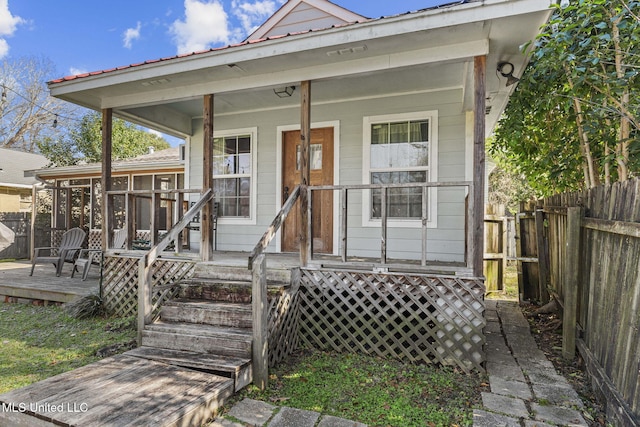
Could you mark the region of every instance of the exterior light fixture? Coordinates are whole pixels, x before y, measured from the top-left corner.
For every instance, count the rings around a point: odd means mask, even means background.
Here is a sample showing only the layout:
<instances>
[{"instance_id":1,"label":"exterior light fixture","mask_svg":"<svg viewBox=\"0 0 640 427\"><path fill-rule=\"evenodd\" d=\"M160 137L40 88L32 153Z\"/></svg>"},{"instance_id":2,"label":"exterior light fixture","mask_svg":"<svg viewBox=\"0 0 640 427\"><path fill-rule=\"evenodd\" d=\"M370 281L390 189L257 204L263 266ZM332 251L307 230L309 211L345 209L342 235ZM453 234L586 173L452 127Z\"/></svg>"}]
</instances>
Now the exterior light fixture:
<instances>
[{"instance_id":1,"label":"exterior light fixture","mask_svg":"<svg viewBox=\"0 0 640 427\"><path fill-rule=\"evenodd\" d=\"M58 114L56 114L54 119L52 125L53 128L57 128L58 124Z\"/></svg>"},{"instance_id":2,"label":"exterior light fixture","mask_svg":"<svg viewBox=\"0 0 640 427\"><path fill-rule=\"evenodd\" d=\"M510 86L518 82L520 78L513 76L514 66L511 62L500 62L497 66L497 71L502 76L507 78L506 86Z\"/></svg>"},{"instance_id":3,"label":"exterior light fixture","mask_svg":"<svg viewBox=\"0 0 640 427\"><path fill-rule=\"evenodd\" d=\"M283 98L290 97L292 96L295 89L295 86L285 86L287 87L276 88L275 87L274 92L278 97Z\"/></svg>"}]
</instances>

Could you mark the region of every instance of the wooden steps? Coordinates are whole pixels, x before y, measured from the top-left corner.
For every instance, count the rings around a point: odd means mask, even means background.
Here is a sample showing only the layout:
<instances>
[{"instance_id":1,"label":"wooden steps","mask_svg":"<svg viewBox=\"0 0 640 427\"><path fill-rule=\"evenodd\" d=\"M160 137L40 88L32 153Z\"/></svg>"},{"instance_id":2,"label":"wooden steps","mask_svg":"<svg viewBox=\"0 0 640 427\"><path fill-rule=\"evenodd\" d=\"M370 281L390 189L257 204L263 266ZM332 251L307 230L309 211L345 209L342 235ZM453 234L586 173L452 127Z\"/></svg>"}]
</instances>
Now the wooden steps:
<instances>
[{"instance_id":1,"label":"wooden steps","mask_svg":"<svg viewBox=\"0 0 640 427\"><path fill-rule=\"evenodd\" d=\"M161 321L145 327L142 336L142 346L177 350L192 351L202 353L208 353L226 356L245 358L251 357L251 332L243 330L185 323L165 323Z\"/></svg>"},{"instance_id":2,"label":"wooden steps","mask_svg":"<svg viewBox=\"0 0 640 427\"><path fill-rule=\"evenodd\" d=\"M195 369L200 371L207 372L232 379L235 385L233 390L238 391L251 383L252 378L251 373L251 360L242 358L225 357L209 354L187 351L154 348L150 347L140 347L125 353L128 355L141 358L158 361L163 363Z\"/></svg>"},{"instance_id":3,"label":"wooden steps","mask_svg":"<svg viewBox=\"0 0 640 427\"><path fill-rule=\"evenodd\" d=\"M197 324L204 324L224 326L235 328L243 328L247 329L252 327L252 315L251 308L248 304L230 303L221 302L214 304L201 300L177 300L166 303L161 310L161 319L166 322L187 322Z\"/></svg>"},{"instance_id":4,"label":"wooden steps","mask_svg":"<svg viewBox=\"0 0 640 427\"><path fill-rule=\"evenodd\" d=\"M236 292L240 290L250 289L250 284L241 281L204 277L195 278L195 286L191 280L181 284L183 288L193 292L183 292L192 298L181 298L166 303L161 309L159 319L155 322L146 326L142 333L142 346L128 353L134 356L221 375L234 380L234 390L238 391L252 382L252 365L251 360L252 338L252 315L250 303L250 292ZM248 293L248 302L236 302L245 299Z\"/></svg>"},{"instance_id":5,"label":"wooden steps","mask_svg":"<svg viewBox=\"0 0 640 427\"><path fill-rule=\"evenodd\" d=\"M207 278L219 280L246 282L250 283L252 279L252 273L248 269L246 264L241 266L224 266L206 262L199 262L196 267L194 274L194 278ZM269 284L281 284L288 285L291 281L291 267L284 267L270 266L267 270L267 280Z\"/></svg>"}]
</instances>

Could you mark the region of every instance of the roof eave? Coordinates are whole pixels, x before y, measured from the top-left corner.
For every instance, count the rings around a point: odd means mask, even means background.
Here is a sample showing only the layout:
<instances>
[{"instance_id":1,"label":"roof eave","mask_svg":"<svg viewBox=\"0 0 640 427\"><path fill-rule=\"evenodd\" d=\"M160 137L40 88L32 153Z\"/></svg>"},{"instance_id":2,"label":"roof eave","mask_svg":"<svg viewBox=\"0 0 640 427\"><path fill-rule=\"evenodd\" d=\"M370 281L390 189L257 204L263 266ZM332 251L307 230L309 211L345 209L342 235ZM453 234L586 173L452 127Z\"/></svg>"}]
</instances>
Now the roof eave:
<instances>
[{"instance_id":1,"label":"roof eave","mask_svg":"<svg viewBox=\"0 0 640 427\"><path fill-rule=\"evenodd\" d=\"M185 167L184 161L162 161L160 162L148 162L140 163L132 162L116 163L112 164L112 171L117 172L123 172L127 171L136 172L147 172L152 171L162 173L163 170L173 170ZM93 163L88 165L62 167L34 170L34 175L40 179L58 178L68 176L73 176L91 174L99 174L101 171L101 164L97 163Z\"/></svg>"},{"instance_id":2,"label":"roof eave","mask_svg":"<svg viewBox=\"0 0 640 427\"><path fill-rule=\"evenodd\" d=\"M343 45L347 39L350 43L358 43L378 38L393 36L398 37L403 34L429 30L516 15L539 12L549 8L557 0L484 0L460 4L445 8L429 9L412 13L333 28L267 39L262 41L252 42L154 61L148 61L142 64L116 68L65 81L53 81L48 83L52 96L65 99L65 94L105 87L138 80L151 79L187 71L192 71L256 60L267 57L280 55L284 56L301 51ZM343 36L344 32L349 32L349 38Z\"/></svg>"}]
</instances>

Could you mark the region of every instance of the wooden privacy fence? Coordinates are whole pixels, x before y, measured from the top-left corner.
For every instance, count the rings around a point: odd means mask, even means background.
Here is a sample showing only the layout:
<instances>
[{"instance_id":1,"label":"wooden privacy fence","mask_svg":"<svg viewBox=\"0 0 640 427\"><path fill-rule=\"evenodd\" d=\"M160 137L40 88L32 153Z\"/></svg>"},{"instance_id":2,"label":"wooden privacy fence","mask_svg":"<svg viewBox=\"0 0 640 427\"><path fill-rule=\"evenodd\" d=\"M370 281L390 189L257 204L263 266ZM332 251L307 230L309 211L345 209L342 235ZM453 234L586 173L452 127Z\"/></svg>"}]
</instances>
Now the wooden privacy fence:
<instances>
[{"instance_id":1,"label":"wooden privacy fence","mask_svg":"<svg viewBox=\"0 0 640 427\"><path fill-rule=\"evenodd\" d=\"M484 314L484 286L481 279L444 276L302 269L300 291L300 338L304 344L312 347L343 352L357 352L384 357L390 357L411 362L436 363L456 366L468 371L475 369L482 370L485 319Z\"/></svg>"},{"instance_id":2,"label":"wooden privacy fence","mask_svg":"<svg viewBox=\"0 0 640 427\"><path fill-rule=\"evenodd\" d=\"M563 307L563 352L566 358L572 358L576 346L585 361L594 386L607 399L607 415L616 425L633 426L640 424L640 180L634 180L593 189L589 191L552 196L544 200L538 213L543 216L545 227L542 241L548 251L548 262L541 263L541 269L547 269L549 289Z\"/></svg>"},{"instance_id":3,"label":"wooden privacy fence","mask_svg":"<svg viewBox=\"0 0 640 427\"><path fill-rule=\"evenodd\" d=\"M517 270L519 300L547 302L549 297L546 291L547 282L540 279L538 261L538 247L545 248L538 241L543 224L535 211L536 207L535 202L521 202L517 214L509 216L503 205L486 205L484 218L485 230L484 266L485 284L488 293L504 291L504 280L508 262L515 263ZM541 256L545 256L544 251Z\"/></svg>"},{"instance_id":4,"label":"wooden privacy fence","mask_svg":"<svg viewBox=\"0 0 640 427\"><path fill-rule=\"evenodd\" d=\"M0 222L14 233L14 242L0 252L0 259L13 259L30 258L30 219L31 215L29 213L15 212L9 213L0 213Z\"/></svg>"},{"instance_id":5,"label":"wooden privacy fence","mask_svg":"<svg viewBox=\"0 0 640 427\"><path fill-rule=\"evenodd\" d=\"M31 256L31 241L32 237L31 222L31 213L25 212L4 212L0 214L0 222L10 229L15 233L14 237L14 241L11 245L0 252L0 259L29 259ZM51 245L50 238L51 231L48 222L44 223L42 223L36 225L33 237L34 241L35 247L45 247Z\"/></svg>"}]
</instances>

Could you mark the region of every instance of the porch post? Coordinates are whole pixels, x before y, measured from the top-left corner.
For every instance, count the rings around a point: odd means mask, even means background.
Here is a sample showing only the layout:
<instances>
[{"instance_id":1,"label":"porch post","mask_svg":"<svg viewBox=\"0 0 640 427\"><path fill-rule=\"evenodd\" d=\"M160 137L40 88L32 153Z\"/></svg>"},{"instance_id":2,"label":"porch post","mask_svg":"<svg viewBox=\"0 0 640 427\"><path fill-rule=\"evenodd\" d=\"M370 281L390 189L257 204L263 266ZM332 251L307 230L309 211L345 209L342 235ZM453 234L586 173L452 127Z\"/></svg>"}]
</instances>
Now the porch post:
<instances>
[{"instance_id":1,"label":"porch post","mask_svg":"<svg viewBox=\"0 0 640 427\"><path fill-rule=\"evenodd\" d=\"M102 109L102 160L101 183L103 197L102 210L102 250L108 249L113 223L113 210L110 205L107 192L112 190L112 127L113 117L111 108ZM129 238L132 239L131 235Z\"/></svg>"},{"instance_id":2,"label":"porch post","mask_svg":"<svg viewBox=\"0 0 640 427\"><path fill-rule=\"evenodd\" d=\"M311 92L311 81L303 81L301 84L301 123L300 166L300 250L300 262L303 267L307 265L309 261L311 249L311 243L309 213L310 196L308 191L308 187L310 180L310 150L311 128L310 106Z\"/></svg>"},{"instance_id":3,"label":"porch post","mask_svg":"<svg viewBox=\"0 0 640 427\"><path fill-rule=\"evenodd\" d=\"M203 117L204 115L203 144L203 179L202 192L203 194L210 189L213 190L213 157L214 123L214 94L204 95ZM211 261L213 252L213 227L214 199L204 205L201 216L201 256L203 261Z\"/></svg>"},{"instance_id":4,"label":"porch post","mask_svg":"<svg viewBox=\"0 0 640 427\"><path fill-rule=\"evenodd\" d=\"M473 153L474 157L473 170L473 194L471 218L472 248L471 247L473 272L476 277L483 276L484 227L484 197L485 175L485 133L486 93L486 55L474 57L474 146Z\"/></svg>"}]
</instances>

